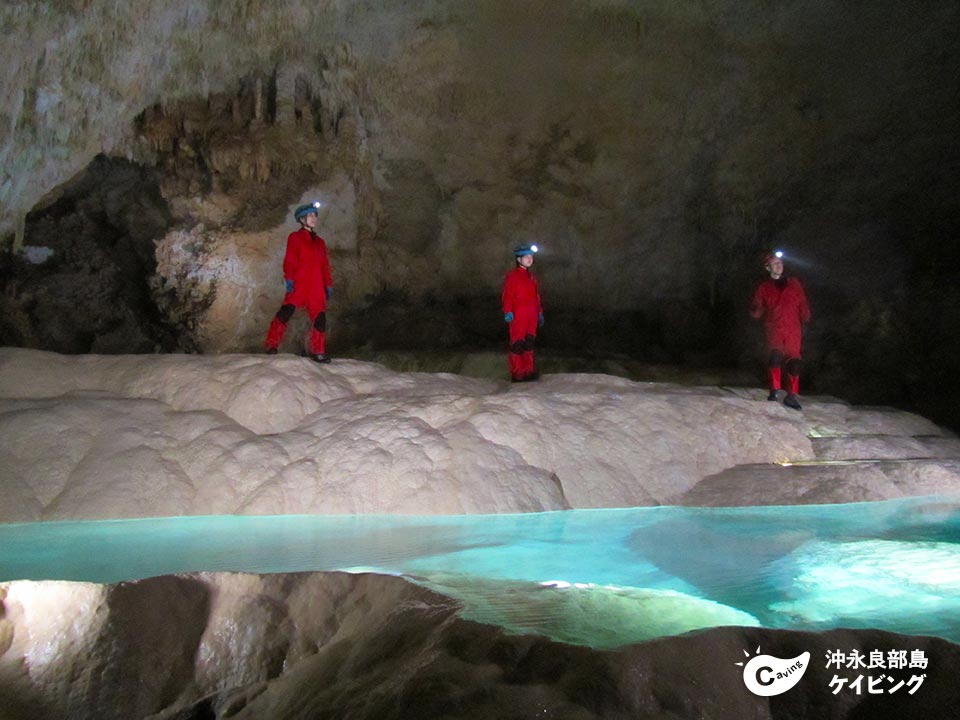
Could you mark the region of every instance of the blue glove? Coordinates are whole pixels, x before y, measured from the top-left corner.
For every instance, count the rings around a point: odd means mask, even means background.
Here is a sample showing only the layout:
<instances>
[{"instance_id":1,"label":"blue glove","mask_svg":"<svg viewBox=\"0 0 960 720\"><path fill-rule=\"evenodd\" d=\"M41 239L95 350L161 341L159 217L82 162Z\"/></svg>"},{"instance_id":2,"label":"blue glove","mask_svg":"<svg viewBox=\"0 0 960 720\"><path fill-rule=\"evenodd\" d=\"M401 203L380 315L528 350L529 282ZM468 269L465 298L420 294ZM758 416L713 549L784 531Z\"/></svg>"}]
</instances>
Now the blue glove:
<instances>
[{"instance_id":1,"label":"blue glove","mask_svg":"<svg viewBox=\"0 0 960 720\"><path fill-rule=\"evenodd\" d=\"M514 314L511 312L509 312L504 315L504 321L508 323L513 322L514 318Z\"/></svg>"},{"instance_id":2,"label":"blue glove","mask_svg":"<svg viewBox=\"0 0 960 720\"><path fill-rule=\"evenodd\" d=\"M292 293L294 289L294 281L291 279L286 279L285 282L286 292L288 293Z\"/></svg>"},{"instance_id":3,"label":"blue glove","mask_svg":"<svg viewBox=\"0 0 960 720\"><path fill-rule=\"evenodd\" d=\"M538 327L542 327L544 324L544 315L545 314L541 313L538 316Z\"/></svg>"},{"instance_id":4,"label":"blue glove","mask_svg":"<svg viewBox=\"0 0 960 720\"><path fill-rule=\"evenodd\" d=\"M325 290L327 300L331 298L333 294L333 288L328 286Z\"/></svg>"}]
</instances>

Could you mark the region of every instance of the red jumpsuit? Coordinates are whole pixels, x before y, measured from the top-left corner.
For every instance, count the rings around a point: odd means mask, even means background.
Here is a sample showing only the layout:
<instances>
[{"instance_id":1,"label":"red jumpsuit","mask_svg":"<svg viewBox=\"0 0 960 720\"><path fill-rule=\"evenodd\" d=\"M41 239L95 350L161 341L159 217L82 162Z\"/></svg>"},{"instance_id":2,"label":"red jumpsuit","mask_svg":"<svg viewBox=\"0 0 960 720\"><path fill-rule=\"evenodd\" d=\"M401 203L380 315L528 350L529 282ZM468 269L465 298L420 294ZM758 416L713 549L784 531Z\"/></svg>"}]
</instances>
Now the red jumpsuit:
<instances>
[{"instance_id":1,"label":"red jumpsuit","mask_svg":"<svg viewBox=\"0 0 960 720\"><path fill-rule=\"evenodd\" d=\"M303 227L288 236L283 266L284 279L293 282L293 290L285 295L282 306L271 322L265 343L266 349L276 349L282 340L288 323L296 308L305 308L313 322L308 343L308 353L322 355L325 351L326 305L328 289L332 289L332 279L325 241L308 228Z\"/></svg>"},{"instance_id":2,"label":"red jumpsuit","mask_svg":"<svg viewBox=\"0 0 960 720\"><path fill-rule=\"evenodd\" d=\"M802 325L810 321L811 313L804 289L800 281L794 277L782 277L778 279L769 278L758 286L753 296L750 313L753 318L764 318L767 347L770 353L769 376L771 390L781 390L781 365L786 365L788 393L796 395L799 391L799 363L801 355Z\"/></svg>"},{"instance_id":3,"label":"red jumpsuit","mask_svg":"<svg viewBox=\"0 0 960 720\"><path fill-rule=\"evenodd\" d=\"M518 266L506 276L502 296L503 313L513 313L513 319L509 325L509 367L512 380L523 380L534 376L534 358L533 351L539 320L542 310L538 284L534 276L528 269Z\"/></svg>"}]
</instances>

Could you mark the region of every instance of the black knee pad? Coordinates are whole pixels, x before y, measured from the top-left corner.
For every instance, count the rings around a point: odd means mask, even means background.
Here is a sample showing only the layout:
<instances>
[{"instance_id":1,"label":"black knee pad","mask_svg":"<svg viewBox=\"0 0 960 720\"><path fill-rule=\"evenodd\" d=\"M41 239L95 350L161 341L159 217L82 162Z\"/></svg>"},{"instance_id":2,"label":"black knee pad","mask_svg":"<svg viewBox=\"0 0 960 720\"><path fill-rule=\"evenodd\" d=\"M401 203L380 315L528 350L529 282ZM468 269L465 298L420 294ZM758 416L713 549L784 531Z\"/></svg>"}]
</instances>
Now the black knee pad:
<instances>
[{"instance_id":1,"label":"black knee pad","mask_svg":"<svg viewBox=\"0 0 960 720\"><path fill-rule=\"evenodd\" d=\"M771 350L769 357L769 367L774 368L780 367L784 361L784 355L782 351L778 350Z\"/></svg>"},{"instance_id":2,"label":"black knee pad","mask_svg":"<svg viewBox=\"0 0 960 720\"><path fill-rule=\"evenodd\" d=\"M325 312L319 312L314 321L313 327L320 332L325 332L326 328L326 316Z\"/></svg>"},{"instance_id":3,"label":"black knee pad","mask_svg":"<svg viewBox=\"0 0 960 720\"><path fill-rule=\"evenodd\" d=\"M786 372L790 375L795 376L799 376L801 371L801 360L798 358L792 358L787 361L785 366Z\"/></svg>"},{"instance_id":4,"label":"black knee pad","mask_svg":"<svg viewBox=\"0 0 960 720\"><path fill-rule=\"evenodd\" d=\"M292 304L283 304L276 314L276 318L283 324L287 324L294 314L295 312L295 306Z\"/></svg>"},{"instance_id":5,"label":"black knee pad","mask_svg":"<svg viewBox=\"0 0 960 720\"><path fill-rule=\"evenodd\" d=\"M510 344L509 349L510 353L515 354L521 354L526 351L525 340L519 340Z\"/></svg>"},{"instance_id":6,"label":"black knee pad","mask_svg":"<svg viewBox=\"0 0 960 720\"><path fill-rule=\"evenodd\" d=\"M526 351L533 351L535 343L535 336L531 334L527 334L523 341L524 347Z\"/></svg>"}]
</instances>

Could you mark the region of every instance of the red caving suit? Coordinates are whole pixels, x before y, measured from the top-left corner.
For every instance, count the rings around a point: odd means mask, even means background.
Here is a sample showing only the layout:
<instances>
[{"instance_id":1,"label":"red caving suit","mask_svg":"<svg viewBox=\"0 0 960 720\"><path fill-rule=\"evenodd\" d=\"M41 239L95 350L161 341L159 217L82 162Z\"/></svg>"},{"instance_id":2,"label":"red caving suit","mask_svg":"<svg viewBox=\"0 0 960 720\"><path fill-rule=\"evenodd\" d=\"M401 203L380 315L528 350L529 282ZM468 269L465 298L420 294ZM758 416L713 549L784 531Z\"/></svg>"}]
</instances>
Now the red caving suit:
<instances>
[{"instance_id":1,"label":"red caving suit","mask_svg":"<svg viewBox=\"0 0 960 720\"><path fill-rule=\"evenodd\" d=\"M771 354L778 352L782 354L784 362L801 359L802 325L810 321L811 313L805 292L800 281L793 277L782 277L778 281L770 277L757 287L752 299L750 313L755 319L764 318L767 347ZM770 368L771 389L780 389L780 366ZM798 375L788 374L788 391L795 394L799 391Z\"/></svg>"},{"instance_id":2,"label":"red caving suit","mask_svg":"<svg viewBox=\"0 0 960 720\"><path fill-rule=\"evenodd\" d=\"M539 316L543 313L537 280L528 269L519 266L506 275L502 298L502 305L504 314L513 312L514 318L509 325L509 337L510 343L509 366L512 379L523 379L534 375L534 358L533 349L537 331Z\"/></svg>"},{"instance_id":3,"label":"red caving suit","mask_svg":"<svg viewBox=\"0 0 960 720\"><path fill-rule=\"evenodd\" d=\"M318 320L318 316L325 312L327 300L327 288L333 288L332 279L325 241L305 226L288 236L283 266L284 279L293 281L293 290L284 296L283 305L306 309L311 319L312 327L308 344L308 351L313 354L325 354L325 315ZM267 348L276 348L280 343L286 330L287 320L275 316L269 329L265 344Z\"/></svg>"}]
</instances>

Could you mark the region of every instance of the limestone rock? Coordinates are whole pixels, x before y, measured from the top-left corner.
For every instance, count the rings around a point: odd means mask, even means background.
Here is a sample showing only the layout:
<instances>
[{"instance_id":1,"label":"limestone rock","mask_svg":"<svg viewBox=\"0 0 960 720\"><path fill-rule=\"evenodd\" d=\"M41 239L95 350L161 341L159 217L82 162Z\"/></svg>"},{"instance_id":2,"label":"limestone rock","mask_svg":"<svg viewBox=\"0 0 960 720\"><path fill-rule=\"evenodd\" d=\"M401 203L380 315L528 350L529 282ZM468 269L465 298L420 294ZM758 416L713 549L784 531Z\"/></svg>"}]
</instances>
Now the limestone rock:
<instances>
[{"instance_id":1,"label":"limestone rock","mask_svg":"<svg viewBox=\"0 0 960 720\"><path fill-rule=\"evenodd\" d=\"M396 373L371 363L341 359L326 367L291 356L65 356L26 350L0 349L0 521L15 521L221 514L351 513L458 514L669 504L755 504L847 501L960 491L960 470L952 438L921 417L894 411L860 410L835 401L809 401L803 414L763 401L763 392L636 382L602 375L554 374L523 386L440 373ZM877 455L837 464L818 460L814 444L829 426L838 438L868 438Z\"/></svg>"},{"instance_id":2,"label":"limestone rock","mask_svg":"<svg viewBox=\"0 0 960 720\"><path fill-rule=\"evenodd\" d=\"M836 718L940 717L958 701L955 679L960 670L960 647L944 640L869 630L807 633L738 627L715 628L602 651L525 635L507 635L495 627L459 619L456 602L392 576L305 573L268 576L213 574L161 577L110 586L71 583L19 581L0 585L0 706L9 720L60 718L272 718L331 717L370 718L497 717L578 719L627 717L804 718L828 714ZM916 692L833 692L830 683L834 674L852 679L857 673L827 668L828 653L877 652L923 653L927 668L883 671L895 680L924 675ZM788 659L809 651L812 658L800 684L772 700L753 695L745 688L738 663L759 652Z\"/></svg>"}]
</instances>

